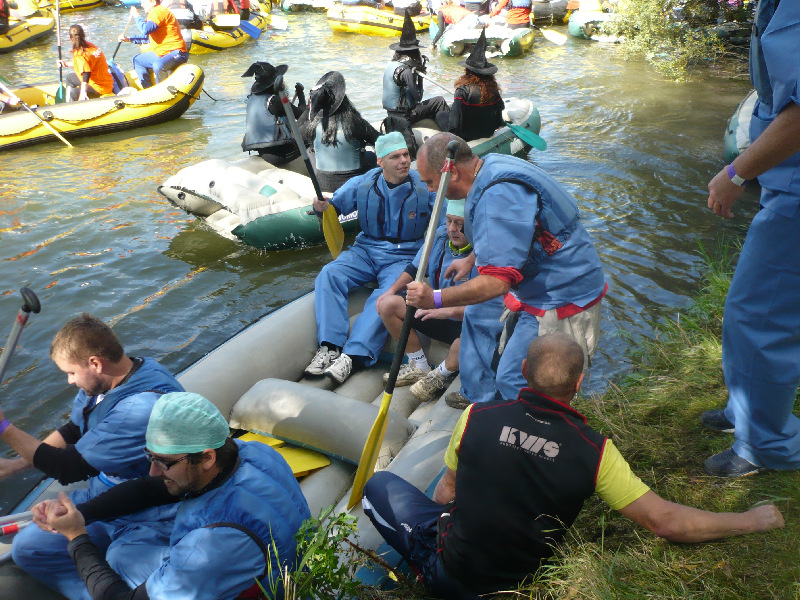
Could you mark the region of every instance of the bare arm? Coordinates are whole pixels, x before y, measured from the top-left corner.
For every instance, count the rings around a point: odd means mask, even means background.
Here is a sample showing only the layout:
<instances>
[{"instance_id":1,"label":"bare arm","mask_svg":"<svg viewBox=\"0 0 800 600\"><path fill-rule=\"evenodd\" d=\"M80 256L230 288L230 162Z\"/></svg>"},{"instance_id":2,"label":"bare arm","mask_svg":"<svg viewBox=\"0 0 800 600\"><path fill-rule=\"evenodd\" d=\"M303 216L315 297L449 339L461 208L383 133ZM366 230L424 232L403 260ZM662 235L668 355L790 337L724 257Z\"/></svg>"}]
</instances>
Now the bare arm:
<instances>
[{"instance_id":1,"label":"bare arm","mask_svg":"<svg viewBox=\"0 0 800 600\"><path fill-rule=\"evenodd\" d=\"M443 505L455 500L455 493L456 471L449 468L447 468L446 472L440 479L434 491L433 500L439 504Z\"/></svg>"},{"instance_id":2,"label":"bare arm","mask_svg":"<svg viewBox=\"0 0 800 600\"><path fill-rule=\"evenodd\" d=\"M773 504L762 505L741 513L718 513L701 510L667 501L650 490L646 494L620 510L621 514L659 536L675 542L698 542L785 527L783 516Z\"/></svg>"},{"instance_id":3,"label":"bare arm","mask_svg":"<svg viewBox=\"0 0 800 600\"><path fill-rule=\"evenodd\" d=\"M489 275L478 275L478 276L460 285L448 287L442 290L442 303L444 307L463 306L481 303L506 294L510 289L510 283ZM420 308L435 308L433 297L433 290L426 284L409 283L408 288L407 301L410 305Z\"/></svg>"},{"instance_id":4,"label":"bare arm","mask_svg":"<svg viewBox=\"0 0 800 600\"><path fill-rule=\"evenodd\" d=\"M759 176L800 151L800 105L791 103L778 114L774 120L752 144L733 161L734 169L740 177L749 180ZM709 191L708 205L715 213L724 218L734 217L731 207L743 192L743 188L732 183L725 168L720 171L708 185Z\"/></svg>"}]
</instances>

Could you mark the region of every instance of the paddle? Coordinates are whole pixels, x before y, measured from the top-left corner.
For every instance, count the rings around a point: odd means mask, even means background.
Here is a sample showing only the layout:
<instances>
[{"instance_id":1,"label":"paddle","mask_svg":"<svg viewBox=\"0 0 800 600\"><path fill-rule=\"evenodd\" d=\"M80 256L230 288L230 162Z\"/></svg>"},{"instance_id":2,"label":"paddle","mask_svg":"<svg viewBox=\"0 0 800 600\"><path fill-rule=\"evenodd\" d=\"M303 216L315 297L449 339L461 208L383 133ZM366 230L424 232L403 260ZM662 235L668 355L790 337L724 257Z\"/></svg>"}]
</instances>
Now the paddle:
<instances>
[{"instance_id":1,"label":"paddle","mask_svg":"<svg viewBox=\"0 0 800 600\"><path fill-rule=\"evenodd\" d=\"M282 30L286 30L288 27L288 20L284 17L278 15L274 15L270 14L270 22L269 26L275 29Z\"/></svg>"},{"instance_id":2,"label":"paddle","mask_svg":"<svg viewBox=\"0 0 800 600\"><path fill-rule=\"evenodd\" d=\"M240 26L241 22L240 15L236 14L219 14L210 19L210 24L222 28L235 28Z\"/></svg>"},{"instance_id":3,"label":"paddle","mask_svg":"<svg viewBox=\"0 0 800 600\"><path fill-rule=\"evenodd\" d=\"M274 87L282 103L293 136L303 158L309 176L312 182L317 197L320 201L324 200L319 184L312 167L287 95L283 81L283 76L288 68L285 64L275 68L278 74L275 80ZM325 240L334 259L338 257L342 250L344 239L344 233L333 205L329 205L322 215L317 215L320 220Z\"/></svg>"},{"instance_id":4,"label":"paddle","mask_svg":"<svg viewBox=\"0 0 800 600\"><path fill-rule=\"evenodd\" d=\"M29 318L31 312L36 313L40 313L41 307L38 297L30 288L24 287L19 290L23 298L23 304L16 317L0 360L0 382L1 382L6 370L9 361L15 350L17 344L21 336L22 330Z\"/></svg>"},{"instance_id":5,"label":"paddle","mask_svg":"<svg viewBox=\"0 0 800 600\"><path fill-rule=\"evenodd\" d=\"M10 89L0 82L0 89L11 98L15 100L24 108L33 115L66 145L71 148L73 147L71 143L62 136L51 124L46 121L23 101L13 94Z\"/></svg>"},{"instance_id":6,"label":"paddle","mask_svg":"<svg viewBox=\"0 0 800 600\"><path fill-rule=\"evenodd\" d=\"M55 7L56 5L56 20L57 42L59 66L59 87L54 98L56 103L63 103L66 99L66 91L63 82L62 52L62 46L60 32L60 0L56 0Z\"/></svg>"},{"instance_id":7,"label":"paddle","mask_svg":"<svg viewBox=\"0 0 800 600\"><path fill-rule=\"evenodd\" d=\"M539 31L547 40L558 45L564 45L567 40L567 36L559 32L553 31L555 30L544 29L532 23L531 27Z\"/></svg>"},{"instance_id":8,"label":"paddle","mask_svg":"<svg viewBox=\"0 0 800 600\"><path fill-rule=\"evenodd\" d=\"M133 17L134 16L129 12L129 18L123 31L122 35L123 39L126 35L128 29ZM114 63L115 58L123 42L119 41L117 46L111 58L111 63Z\"/></svg>"},{"instance_id":9,"label":"paddle","mask_svg":"<svg viewBox=\"0 0 800 600\"><path fill-rule=\"evenodd\" d=\"M0 517L0 525L5 525L9 523L16 522L31 520L33 517L33 513L29 511L19 513L7 515Z\"/></svg>"},{"instance_id":10,"label":"paddle","mask_svg":"<svg viewBox=\"0 0 800 600\"><path fill-rule=\"evenodd\" d=\"M240 26L245 33L254 39L258 39L263 32L260 28L246 20L240 20Z\"/></svg>"},{"instance_id":11,"label":"paddle","mask_svg":"<svg viewBox=\"0 0 800 600\"><path fill-rule=\"evenodd\" d=\"M381 402L379 412L367 438L354 479L352 491L347 504L348 511L361 500L364 486L373 473L381 445L386 431L389 408L410 332L412 319L418 308L408 305L390 370L385 390ZM425 275L441 211L453 166L454 157L458 147L458 142L452 140L447 147L447 157L444 164L435 202L430 219L415 279L416 283L421 283Z\"/></svg>"}]
</instances>

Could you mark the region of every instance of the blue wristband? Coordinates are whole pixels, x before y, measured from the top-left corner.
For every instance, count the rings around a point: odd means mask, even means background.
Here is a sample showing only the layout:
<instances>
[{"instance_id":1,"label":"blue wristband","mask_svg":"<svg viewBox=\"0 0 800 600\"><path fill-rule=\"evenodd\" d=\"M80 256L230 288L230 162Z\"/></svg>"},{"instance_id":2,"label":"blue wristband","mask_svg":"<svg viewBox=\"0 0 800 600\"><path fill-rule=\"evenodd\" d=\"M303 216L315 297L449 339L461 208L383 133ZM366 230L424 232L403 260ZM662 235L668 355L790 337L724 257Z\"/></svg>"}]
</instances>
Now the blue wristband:
<instances>
[{"instance_id":1,"label":"blue wristband","mask_svg":"<svg viewBox=\"0 0 800 600\"><path fill-rule=\"evenodd\" d=\"M434 290L433 293L434 303L436 308L443 308L443 304L441 294L441 290Z\"/></svg>"},{"instance_id":2,"label":"blue wristband","mask_svg":"<svg viewBox=\"0 0 800 600\"><path fill-rule=\"evenodd\" d=\"M2 435L11 425L11 424L8 420L4 418L0 423L0 435Z\"/></svg>"}]
</instances>

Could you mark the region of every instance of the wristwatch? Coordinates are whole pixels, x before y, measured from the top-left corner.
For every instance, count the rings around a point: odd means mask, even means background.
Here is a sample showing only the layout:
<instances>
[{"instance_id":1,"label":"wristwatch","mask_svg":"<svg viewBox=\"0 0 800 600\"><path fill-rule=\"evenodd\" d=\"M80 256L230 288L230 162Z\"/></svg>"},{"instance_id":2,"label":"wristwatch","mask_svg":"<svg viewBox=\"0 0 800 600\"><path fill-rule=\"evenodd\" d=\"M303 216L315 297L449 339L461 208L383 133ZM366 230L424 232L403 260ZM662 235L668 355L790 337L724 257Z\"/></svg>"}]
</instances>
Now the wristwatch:
<instances>
[{"instance_id":1,"label":"wristwatch","mask_svg":"<svg viewBox=\"0 0 800 600\"><path fill-rule=\"evenodd\" d=\"M742 187L746 185L748 181L741 177L737 174L734 167L732 163L727 166L727 173L729 177L733 184L737 185Z\"/></svg>"}]
</instances>

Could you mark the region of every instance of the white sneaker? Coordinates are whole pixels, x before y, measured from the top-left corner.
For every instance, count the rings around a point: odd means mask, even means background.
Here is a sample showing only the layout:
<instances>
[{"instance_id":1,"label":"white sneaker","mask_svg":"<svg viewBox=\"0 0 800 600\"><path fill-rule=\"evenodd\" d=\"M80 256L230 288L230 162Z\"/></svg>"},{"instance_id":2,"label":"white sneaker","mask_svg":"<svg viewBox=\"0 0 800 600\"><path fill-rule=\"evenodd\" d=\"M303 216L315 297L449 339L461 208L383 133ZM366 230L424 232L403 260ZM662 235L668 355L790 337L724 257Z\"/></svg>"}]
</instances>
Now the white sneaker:
<instances>
[{"instance_id":1,"label":"white sneaker","mask_svg":"<svg viewBox=\"0 0 800 600\"><path fill-rule=\"evenodd\" d=\"M351 374L353 364L351 359L347 354L341 353L324 371L325 375L332 378L340 384L344 382Z\"/></svg>"},{"instance_id":2,"label":"white sneaker","mask_svg":"<svg viewBox=\"0 0 800 600\"><path fill-rule=\"evenodd\" d=\"M410 388L410 392L418 399L423 402L432 400L440 396L454 379L455 375L449 376L445 376L436 368L434 368L418 381Z\"/></svg>"},{"instance_id":3,"label":"white sneaker","mask_svg":"<svg viewBox=\"0 0 800 600\"><path fill-rule=\"evenodd\" d=\"M328 368L341 353L337 350L332 350L325 346L321 346L309 365L305 370L305 374L315 376L322 376L327 368Z\"/></svg>"},{"instance_id":4,"label":"white sneaker","mask_svg":"<svg viewBox=\"0 0 800 600\"><path fill-rule=\"evenodd\" d=\"M424 371L409 364L403 364L400 368L395 385L397 387L401 387L411 385L425 377L430 371ZM384 373L383 378L384 384L388 383L389 373Z\"/></svg>"}]
</instances>

